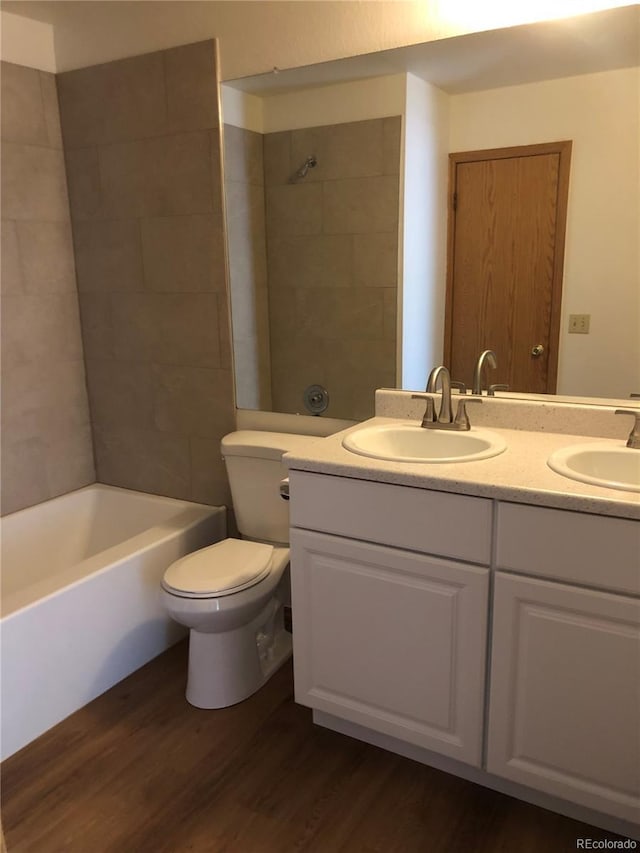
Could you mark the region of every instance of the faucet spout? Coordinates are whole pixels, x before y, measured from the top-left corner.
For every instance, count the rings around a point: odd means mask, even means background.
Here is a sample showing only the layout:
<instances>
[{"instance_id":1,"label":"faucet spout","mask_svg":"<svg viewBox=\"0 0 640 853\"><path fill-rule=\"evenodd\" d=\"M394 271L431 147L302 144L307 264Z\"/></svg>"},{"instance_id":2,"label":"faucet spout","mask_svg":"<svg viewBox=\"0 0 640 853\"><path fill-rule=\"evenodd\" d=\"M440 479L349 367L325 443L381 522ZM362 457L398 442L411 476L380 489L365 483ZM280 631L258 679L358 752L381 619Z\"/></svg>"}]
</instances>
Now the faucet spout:
<instances>
[{"instance_id":1,"label":"faucet spout","mask_svg":"<svg viewBox=\"0 0 640 853\"><path fill-rule=\"evenodd\" d=\"M432 371L429 378L428 388L430 387L433 392L437 391L438 384L441 384L441 403L437 418L437 423L451 423L453 419L452 414L451 387L451 381L448 369L444 366L439 366Z\"/></svg>"},{"instance_id":2,"label":"faucet spout","mask_svg":"<svg viewBox=\"0 0 640 853\"><path fill-rule=\"evenodd\" d=\"M495 352L491 350L485 350L480 355L477 362L474 373L472 393L478 396L482 394L482 382L485 365L487 365L493 369L497 369L497 360Z\"/></svg>"}]
</instances>

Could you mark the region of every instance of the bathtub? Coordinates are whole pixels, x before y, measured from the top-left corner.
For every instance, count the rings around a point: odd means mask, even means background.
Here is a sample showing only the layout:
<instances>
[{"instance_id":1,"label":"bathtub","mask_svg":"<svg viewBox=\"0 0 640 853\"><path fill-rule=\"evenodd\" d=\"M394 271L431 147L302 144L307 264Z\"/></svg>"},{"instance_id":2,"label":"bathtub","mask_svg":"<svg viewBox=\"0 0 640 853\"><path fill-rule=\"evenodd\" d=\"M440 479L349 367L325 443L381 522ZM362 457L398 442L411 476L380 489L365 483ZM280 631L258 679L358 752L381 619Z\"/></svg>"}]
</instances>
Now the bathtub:
<instances>
[{"instance_id":1,"label":"bathtub","mask_svg":"<svg viewBox=\"0 0 640 853\"><path fill-rule=\"evenodd\" d=\"M0 758L6 758L179 640L187 630L168 619L161 604L160 581L167 566L184 554L224 538L226 529L226 510L102 485L92 485L36 506L6 516L1 520L2 588L0 630L1 737Z\"/></svg>"}]
</instances>

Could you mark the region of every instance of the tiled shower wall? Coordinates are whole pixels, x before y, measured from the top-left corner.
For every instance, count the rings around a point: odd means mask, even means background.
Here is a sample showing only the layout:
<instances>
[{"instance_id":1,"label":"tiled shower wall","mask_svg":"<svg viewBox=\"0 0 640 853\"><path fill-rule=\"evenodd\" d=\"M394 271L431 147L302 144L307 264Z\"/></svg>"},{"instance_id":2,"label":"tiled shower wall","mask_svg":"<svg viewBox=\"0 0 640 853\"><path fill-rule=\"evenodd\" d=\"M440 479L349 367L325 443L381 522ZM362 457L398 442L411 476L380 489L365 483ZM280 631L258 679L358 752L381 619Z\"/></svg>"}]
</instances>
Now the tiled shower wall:
<instances>
[{"instance_id":1,"label":"tiled shower wall","mask_svg":"<svg viewBox=\"0 0 640 853\"><path fill-rule=\"evenodd\" d=\"M224 129L225 162L224 166L232 319L236 382L236 400L239 408L267 410L272 410L267 275L263 150L263 134L225 124Z\"/></svg>"},{"instance_id":2,"label":"tiled shower wall","mask_svg":"<svg viewBox=\"0 0 640 853\"><path fill-rule=\"evenodd\" d=\"M327 416L358 419L372 416L375 388L395 386L399 192L401 117L387 118L267 134L264 138L271 361L273 410L284 412L303 412L303 389L316 382L326 387L331 398ZM312 154L318 165L293 184L291 177Z\"/></svg>"},{"instance_id":3,"label":"tiled shower wall","mask_svg":"<svg viewBox=\"0 0 640 853\"><path fill-rule=\"evenodd\" d=\"M226 295L215 42L209 41L61 74L58 81L73 230L82 326L98 481L144 491L210 503L228 503L227 481L218 449L221 436L235 427Z\"/></svg>"},{"instance_id":4,"label":"tiled shower wall","mask_svg":"<svg viewBox=\"0 0 640 853\"><path fill-rule=\"evenodd\" d=\"M15 511L93 482L95 477L81 338L69 208L55 80L54 75L29 68L1 62L2 272L2 455L2 514Z\"/></svg>"}]
</instances>

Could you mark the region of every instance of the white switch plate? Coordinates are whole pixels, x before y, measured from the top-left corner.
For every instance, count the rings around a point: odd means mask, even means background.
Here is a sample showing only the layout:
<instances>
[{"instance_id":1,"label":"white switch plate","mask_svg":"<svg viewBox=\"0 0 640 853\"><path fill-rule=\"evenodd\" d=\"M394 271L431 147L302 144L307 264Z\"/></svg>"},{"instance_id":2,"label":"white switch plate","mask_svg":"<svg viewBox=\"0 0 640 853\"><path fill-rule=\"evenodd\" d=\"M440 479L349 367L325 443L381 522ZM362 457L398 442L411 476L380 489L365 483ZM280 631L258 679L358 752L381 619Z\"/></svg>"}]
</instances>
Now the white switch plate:
<instances>
[{"instance_id":1,"label":"white switch plate","mask_svg":"<svg viewBox=\"0 0 640 853\"><path fill-rule=\"evenodd\" d=\"M590 314L571 314L569 317L569 325L568 332L574 334L589 334L590 322Z\"/></svg>"}]
</instances>

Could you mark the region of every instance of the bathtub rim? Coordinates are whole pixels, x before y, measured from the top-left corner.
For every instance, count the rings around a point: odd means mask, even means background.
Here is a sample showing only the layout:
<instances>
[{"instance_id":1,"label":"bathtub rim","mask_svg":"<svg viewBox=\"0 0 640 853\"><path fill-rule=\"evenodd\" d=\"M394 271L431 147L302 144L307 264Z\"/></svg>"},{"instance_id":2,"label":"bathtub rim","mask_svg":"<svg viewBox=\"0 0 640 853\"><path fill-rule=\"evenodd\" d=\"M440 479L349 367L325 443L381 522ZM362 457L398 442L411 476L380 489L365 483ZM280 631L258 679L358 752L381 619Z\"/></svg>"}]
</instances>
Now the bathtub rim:
<instances>
[{"instance_id":1,"label":"bathtub rim","mask_svg":"<svg viewBox=\"0 0 640 853\"><path fill-rule=\"evenodd\" d=\"M56 573L53 577L39 580L2 598L0 605L0 625L35 604L55 596L83 582L87 577L100 574L134 556L140 554L180 533L187 532L209 517L227 513L226 505L215 506L177 499L99 483L95 483L51 499L51 502L92 489L108 490L112 492L121 492L153 500L159 503L170 503L175 505L176 513L168 519L103 550ZM32 509L28 507L4 516L3 520Z\"/></svg>"}]
</instances>

